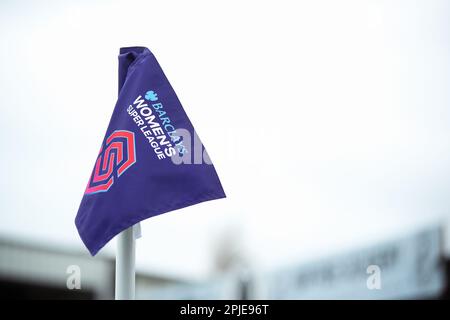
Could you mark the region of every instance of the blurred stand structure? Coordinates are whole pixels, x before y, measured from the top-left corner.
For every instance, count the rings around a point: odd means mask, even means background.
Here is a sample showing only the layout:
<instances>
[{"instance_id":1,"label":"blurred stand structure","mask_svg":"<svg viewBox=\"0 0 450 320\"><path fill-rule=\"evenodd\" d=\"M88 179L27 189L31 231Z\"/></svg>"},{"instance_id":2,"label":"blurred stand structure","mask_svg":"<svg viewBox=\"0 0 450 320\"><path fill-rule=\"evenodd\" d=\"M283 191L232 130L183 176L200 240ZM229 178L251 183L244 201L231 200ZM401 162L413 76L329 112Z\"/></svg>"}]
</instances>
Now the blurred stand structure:
<instances>
[{"instance_id":1,"label":"blurred stand structure","mask_svg":"<svg viewBox=\"0 0 450 320\"><path fill-rule=\"evenodd\" d=\"M56 246L46 246L23 240L1 238L0 243L0 298L49 299L107 299L112 297L114 273L114 264L112 260L103 257L96 259L82 253L72 252ZM80 272L81 289L69 290L67 283L72 271L78 269Z\"/></svg>"},{"instance_id":2,"label":"blurred stand structure","mask_svg":"<svg viewBox=\"0 0 450 320\"><path fill-rule=\"evenodd\" d=\"M399 239L389 241L370 247L308 263L300 263L263 274L252 272L238 248L237 237L223 237L216 247L216 272L211 276L209 281L199 282L192 282L149 273L138 273L136 281L136 299L354 299L449 299L449 261L443 255L443 229L436 226ZM72 252L56 247L42 246L29 242L1 238L0 243L0 298L49 299L112 299L114 295L114 260L101 254L94 258L84 253ZM81 289L71 288L71 280L79 270Z\"/></svg>"},{"instance_id":3,"label":"blurred stand structure","mask_svg":"<svg viewBox=\"0 0 450 320\"><path fill-rule=\"evenodd\" d=\"M285 268L265 276L263 281L268 298L273 299L429 299L448 298L448 274L446 270L448 265L443 252L443 235L442 228L434 227L402 238L352 252L332 257L319 261Z\"/></svg>"},{"instance_id":4,"label":"blurred stand structure","mask_svg":"<svg viewBox=\"0 0 450 320\"><path fill-rule=\"evenodd\" d=\"M0 238L0 299L114 299L115 260L111 258L100 254L94 258L85 253L75 251L65 250L61 247L40 245L32 242L13 239ZM178 284L178 280L155 275L138 273L136 277L136 288L137 292L145 291L146 287L164 288L164 286ZM73 286L75 279L79 275L80 288Z\"/></svg>"}]
</instances>

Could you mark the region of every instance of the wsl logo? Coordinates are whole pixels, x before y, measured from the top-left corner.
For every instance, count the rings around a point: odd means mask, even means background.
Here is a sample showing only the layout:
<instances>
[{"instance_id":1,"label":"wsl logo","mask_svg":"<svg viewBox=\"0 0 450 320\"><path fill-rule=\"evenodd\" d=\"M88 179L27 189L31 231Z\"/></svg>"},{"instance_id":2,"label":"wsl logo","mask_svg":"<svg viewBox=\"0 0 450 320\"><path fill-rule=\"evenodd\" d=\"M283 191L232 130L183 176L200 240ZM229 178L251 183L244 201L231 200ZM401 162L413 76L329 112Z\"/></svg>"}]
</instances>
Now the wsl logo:
<instances>
[{"instance_id":1,"label":"wsl logo","mask_svg":"<svg viewBox=\"0 0 450 320\"><path fill-rule=\"evenodd\" d=\"M107 138L105 143L102 147L96 162L95 167L86 189L85 194L92 194L100 192L107 192L114 182L114 179L119 177L136 162L135 145L135 140L134 133L126 130L116 130Z\"/></svg>"}]
</instances>

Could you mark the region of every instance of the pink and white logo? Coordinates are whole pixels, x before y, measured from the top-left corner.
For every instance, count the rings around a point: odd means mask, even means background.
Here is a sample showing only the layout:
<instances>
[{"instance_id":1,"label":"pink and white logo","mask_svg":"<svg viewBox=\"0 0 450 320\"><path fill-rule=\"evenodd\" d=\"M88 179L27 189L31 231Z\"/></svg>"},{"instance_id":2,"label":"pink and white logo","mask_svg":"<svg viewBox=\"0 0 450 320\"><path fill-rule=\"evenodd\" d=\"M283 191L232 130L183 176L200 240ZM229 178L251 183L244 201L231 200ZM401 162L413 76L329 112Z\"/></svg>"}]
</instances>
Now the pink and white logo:
<instances>
[{"instance_id":1,"label":"pink and white logo","mask_svg":"<svg viewBox=\"0 0 450 320\"><path fill-rule=\"evenodd\" d=\"M107 138L105 143L101 149L96 162L95 167L84 194L92 194L100 192L106 192L113 185L115 177L119 177L136 162L135 145L135 140L134 133L126 130L116 130Z\"/></svg>"}]
</instances>

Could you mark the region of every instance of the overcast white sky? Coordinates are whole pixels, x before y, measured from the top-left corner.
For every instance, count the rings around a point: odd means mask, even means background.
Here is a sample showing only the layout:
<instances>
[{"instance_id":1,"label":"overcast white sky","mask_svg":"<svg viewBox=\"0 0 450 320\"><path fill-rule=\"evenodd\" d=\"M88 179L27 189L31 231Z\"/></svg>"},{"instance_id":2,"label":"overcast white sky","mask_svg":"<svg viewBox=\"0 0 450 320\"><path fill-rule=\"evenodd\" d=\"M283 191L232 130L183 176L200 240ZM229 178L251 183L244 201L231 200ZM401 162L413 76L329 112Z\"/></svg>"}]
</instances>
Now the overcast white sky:
<instances>
[{"instance_id":1,"label":"overcast white sky","mask_svg":"<svg viewBox=\"0 0 450 320\"><path fill-rule=\"evenodd\" d=\"M229 237L253 265L267 269L361 246L404 233L430 223L449 220L450 163L449 52L449 5L447 1L425 1L225 1L221 3L206 1L2 1L0 5L0 137L2 178L0 182L0 234L85 251L73 221L117 97L117 56L119 47L137 45L149 47L158 59L213 160L228 197L166 214L143 222L143 238L138 241L137 269L186 277L204 277L211 273L215 247ZM113 255L115 247L113 242L104 249L103 254Z\"/></svg>"}]
</instances>

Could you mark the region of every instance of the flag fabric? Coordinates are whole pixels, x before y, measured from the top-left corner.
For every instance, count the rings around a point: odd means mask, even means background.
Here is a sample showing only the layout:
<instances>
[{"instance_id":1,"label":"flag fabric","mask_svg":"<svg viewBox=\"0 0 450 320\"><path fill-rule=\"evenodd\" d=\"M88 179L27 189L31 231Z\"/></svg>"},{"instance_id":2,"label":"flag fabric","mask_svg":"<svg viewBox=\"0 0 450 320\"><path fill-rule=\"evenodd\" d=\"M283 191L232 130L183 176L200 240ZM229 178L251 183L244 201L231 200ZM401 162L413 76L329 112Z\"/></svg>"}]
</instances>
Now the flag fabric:
<instances>
[{"instance_id":1,"label":"flag fabric","mask_svg":"<svg viewBox=\"0 0 450 320\"><path fill-rule=\"evenodd\" d=\"M110 240L122 231L147 218L209 200L224 198L225 194L215 169L174 91L153 54L145 47L120 48L119 61L119 95L111 119L78 211L75 221L80 237L93 256Z\"/></svg>"}]
</instances>

